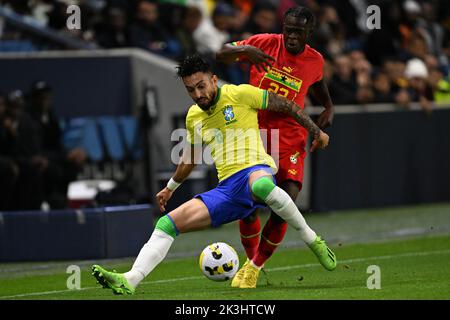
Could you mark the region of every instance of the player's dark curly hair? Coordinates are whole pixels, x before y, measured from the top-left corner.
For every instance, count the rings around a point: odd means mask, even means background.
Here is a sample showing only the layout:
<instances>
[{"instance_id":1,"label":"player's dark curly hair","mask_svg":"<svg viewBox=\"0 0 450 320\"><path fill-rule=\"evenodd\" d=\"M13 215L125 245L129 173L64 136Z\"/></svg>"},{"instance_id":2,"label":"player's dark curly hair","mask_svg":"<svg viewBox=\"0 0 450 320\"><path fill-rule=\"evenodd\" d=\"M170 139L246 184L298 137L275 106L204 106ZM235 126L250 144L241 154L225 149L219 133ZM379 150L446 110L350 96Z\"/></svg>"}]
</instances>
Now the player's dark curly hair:
<instances>
[{"instance_id":1,"label":"player's dark curly hair","mask_svg":"<svg viewBox=\"0 0 450 320\"><path fill-rule=\"evenodd\" d=\"M200 55L196 54L188 56L177 66L177 73L178 77L183 78L187 76L189 76L198 72L211 73L211 67L209 63L203 59Z\"/></svg>"},{"instance_id":2,"label":"player's dark curly hair","mask_svg":"<svg viewBox=\"0 0 450 320\"><path fill-rule=\"evenodd\" d=\"M306 19L306 24L313 28L315 24L315 17L313 13L307 8L302 6L298 6L290 8L285 12L284 17L284 21L289 16L297 18L302 18Z\"/></svg>"}]
</instances>

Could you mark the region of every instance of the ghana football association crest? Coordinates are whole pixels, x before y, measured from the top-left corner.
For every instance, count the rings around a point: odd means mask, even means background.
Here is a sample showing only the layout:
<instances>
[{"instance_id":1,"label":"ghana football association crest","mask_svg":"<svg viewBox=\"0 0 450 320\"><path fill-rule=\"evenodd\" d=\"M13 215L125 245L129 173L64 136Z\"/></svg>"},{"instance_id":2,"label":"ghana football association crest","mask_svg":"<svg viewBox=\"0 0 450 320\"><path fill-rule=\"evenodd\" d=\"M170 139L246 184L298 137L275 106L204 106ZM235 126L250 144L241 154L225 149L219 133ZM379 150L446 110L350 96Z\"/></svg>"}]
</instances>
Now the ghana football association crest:
<instances>
[{"instance_id":1,"label":"ghana football association crest","mask_svg":"<svg viewBox=\"0 0 450 320\"><path fill-rule=\"evenodd\" d=\"M234 108L230 105L226 105L222 110L222 112L224 116L226 123L226 125L230 124L237 121L235 118L235 115L233 109Z\"/></svg>"},{"instance_id":2,"label":"ghana football association crest","mask_svg":"<svg viewBox=\"0 0 450 320\"><path fill-rule=\"evenodd\" d=\"M298 150L296 153L290 156L290 159L291 163L296 164L297 164L297 161L299 153Z\"/></svg>"}]
</instances>

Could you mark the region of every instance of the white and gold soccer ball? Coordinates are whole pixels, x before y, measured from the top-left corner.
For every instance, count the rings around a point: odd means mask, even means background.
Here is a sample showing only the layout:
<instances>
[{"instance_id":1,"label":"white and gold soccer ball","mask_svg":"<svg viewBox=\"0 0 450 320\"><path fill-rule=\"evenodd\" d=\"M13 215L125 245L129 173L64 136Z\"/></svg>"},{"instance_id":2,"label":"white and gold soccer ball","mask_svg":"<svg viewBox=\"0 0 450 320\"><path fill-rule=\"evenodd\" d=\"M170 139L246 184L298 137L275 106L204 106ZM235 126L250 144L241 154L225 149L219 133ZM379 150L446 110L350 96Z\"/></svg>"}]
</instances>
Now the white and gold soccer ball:
<instances>
[{"instance_id":1,"label":"white and gold soccer ball","mask_svg":"<svg viewBox=\"0 0 450 320\"><path fill-rule=\"evenodd\" d=\"M225 281L233 278L239 268L239 258L233 247L223 242L217 242L209 245L201 252L199 259L199 265L202 272L208 279L215 281Z\"/></svg>"}]
</instances>

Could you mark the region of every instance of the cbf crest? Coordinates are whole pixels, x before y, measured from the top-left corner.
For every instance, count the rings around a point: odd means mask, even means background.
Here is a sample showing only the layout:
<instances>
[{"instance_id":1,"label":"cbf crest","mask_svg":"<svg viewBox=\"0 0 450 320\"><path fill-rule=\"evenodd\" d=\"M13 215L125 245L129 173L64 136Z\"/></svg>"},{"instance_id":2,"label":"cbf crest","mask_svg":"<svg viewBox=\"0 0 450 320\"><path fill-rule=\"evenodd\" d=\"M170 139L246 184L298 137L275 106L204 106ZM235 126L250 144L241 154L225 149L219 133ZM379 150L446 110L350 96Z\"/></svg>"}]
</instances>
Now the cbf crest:
<instances>
[{"instance_id":1,"label":"cbf crest","mask_svg":"<svg viewBox=\"0 0 450 320\"><path fill-rule=\"evenodd\" d=\"M235 113L234 115L233 107L230 105L226 105L222 110L226 124L227 125L237 121L235 118Z\"/></svg>"},{"instance_id":2,"label":"cbf crest","mask_svg":"<svg viewBox=\"0 0 450 320\"><path fill-rule=\"evenodd\" d=\"M223 113L227 122L232 120L234 117L233 107L229 105L227 106L225 106L223 110Z\"/></svg>"}]
</instances>

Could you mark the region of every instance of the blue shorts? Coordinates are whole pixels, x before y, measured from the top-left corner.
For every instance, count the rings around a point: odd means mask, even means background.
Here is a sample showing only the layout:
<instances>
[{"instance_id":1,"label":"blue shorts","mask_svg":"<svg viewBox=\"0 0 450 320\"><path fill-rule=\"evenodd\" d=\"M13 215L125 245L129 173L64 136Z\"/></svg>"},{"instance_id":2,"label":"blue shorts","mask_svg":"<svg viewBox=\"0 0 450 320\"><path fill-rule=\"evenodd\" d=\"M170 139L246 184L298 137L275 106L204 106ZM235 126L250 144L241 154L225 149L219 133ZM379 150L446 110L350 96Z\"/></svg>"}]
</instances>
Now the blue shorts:
<instances>
[{"instance_id":1,"label":"blue shorts","mask_svg":"<svg viewBox=\"0 0 450 320\"><path fill-rule=\"evenodd\" d=\"M258 208L266 207L265 203L255 202L253 199L249 184L249 177L252 172L259 170L263 170L272 175L275 183L275 179L272 168L266 165L256 165L251 167L241 170L224 180L220 182L216 188L200 194L195 195L194 198L199 198L204 202L209 211L212 222L212 227L216 227L233 221L245 218Z\"/></svg>"}]
</instances>

